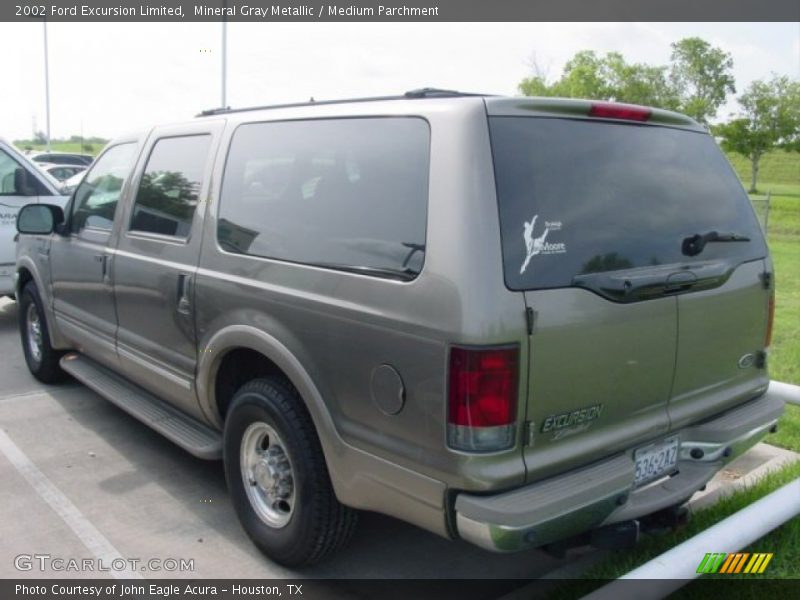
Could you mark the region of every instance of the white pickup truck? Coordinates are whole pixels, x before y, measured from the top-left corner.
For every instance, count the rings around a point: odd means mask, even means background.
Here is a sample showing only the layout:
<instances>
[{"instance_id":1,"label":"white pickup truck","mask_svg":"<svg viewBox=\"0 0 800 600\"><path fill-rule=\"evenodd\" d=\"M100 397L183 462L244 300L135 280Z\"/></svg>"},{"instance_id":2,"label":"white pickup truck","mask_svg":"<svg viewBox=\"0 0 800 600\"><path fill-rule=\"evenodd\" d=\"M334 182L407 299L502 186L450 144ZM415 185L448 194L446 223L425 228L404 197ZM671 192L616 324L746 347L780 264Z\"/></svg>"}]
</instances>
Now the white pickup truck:
<instances>
[{"instance_id":1,"label":"white pickup truck","mask_svg":"<svg viewBox=\"0 0 800 600\"><path fill-rule=\"evenodd\" d=\"M46 175L11 144L0 138L0 296L6 295L13 296L14 292L13 278L15 258L16 216L20 208L26 204L42 202L64 206L68 200L67 196L62 195L57 182Z\"/></svg>"}]
</instances>

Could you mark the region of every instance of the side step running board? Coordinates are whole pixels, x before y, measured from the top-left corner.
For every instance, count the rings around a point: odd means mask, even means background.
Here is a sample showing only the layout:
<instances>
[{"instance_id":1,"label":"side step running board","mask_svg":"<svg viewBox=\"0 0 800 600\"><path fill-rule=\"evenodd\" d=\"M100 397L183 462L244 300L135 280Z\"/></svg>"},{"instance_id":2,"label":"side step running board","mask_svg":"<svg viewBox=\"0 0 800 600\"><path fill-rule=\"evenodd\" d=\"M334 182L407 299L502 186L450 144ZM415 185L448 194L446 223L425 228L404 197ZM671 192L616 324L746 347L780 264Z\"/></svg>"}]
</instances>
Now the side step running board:
<instances>
[{"instance_id":1,"label":"side step running board","mask_svg":"<svg viewBox=\"0 0 800 600\"><path fill-rule=\"evenodd\" d=\"M62 369L117 406L164 436L196 457L203 459L213 460L222 458L222 437L220 433L173 408L160 399L92 360L80 354L71 353L61 359L60 364Z\"/></svg>"}]
</instances>

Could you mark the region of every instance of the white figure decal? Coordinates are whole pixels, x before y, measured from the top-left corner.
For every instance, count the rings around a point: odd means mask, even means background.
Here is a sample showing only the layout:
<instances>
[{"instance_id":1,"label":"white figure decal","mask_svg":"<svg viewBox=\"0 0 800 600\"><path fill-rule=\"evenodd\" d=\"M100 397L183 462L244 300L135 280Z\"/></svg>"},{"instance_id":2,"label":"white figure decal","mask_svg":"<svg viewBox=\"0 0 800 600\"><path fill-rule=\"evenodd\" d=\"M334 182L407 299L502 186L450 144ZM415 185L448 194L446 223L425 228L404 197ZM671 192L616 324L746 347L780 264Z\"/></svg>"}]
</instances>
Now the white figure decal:
<instances>
[{"instance_id":1,"label":"white figure decal","mask_svg":"<svg viewBox=\"0 0 800 600\"><path fill-rule=\"evenodd\" d=\"M520 269L520 274L524 273L532 257L542 252L545 244L545 240L549 232L549 227L546 226L542 235L536 238L533 237L534 225L539 215L534 215L530 222L524 222L524 229L523 236L526 246L527 255L525 260Z\"/></svg>"}]
</instances>

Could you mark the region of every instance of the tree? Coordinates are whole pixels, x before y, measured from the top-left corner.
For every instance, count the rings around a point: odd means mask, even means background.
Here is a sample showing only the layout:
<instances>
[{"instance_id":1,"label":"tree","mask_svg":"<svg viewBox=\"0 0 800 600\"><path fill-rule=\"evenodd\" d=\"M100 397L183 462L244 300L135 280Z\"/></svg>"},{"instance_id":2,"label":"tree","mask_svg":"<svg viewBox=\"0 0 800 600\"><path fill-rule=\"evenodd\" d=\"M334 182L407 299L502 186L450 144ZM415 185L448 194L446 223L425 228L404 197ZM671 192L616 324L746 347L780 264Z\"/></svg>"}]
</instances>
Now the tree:
<instances>
[{"instance_id":1,"label":"tree","mask_svg":"<svg viewBox=\"0 0 800 600\"><path fill-rule=\"evenodd\" d=\"M705 125L714 117L729 93L736 92L732 73L733 61L729 54L699 38L686 38L672 44L671 65L656 66L639 63L628 63L619 52L611 52L602 57L588 49L577 53L567 62L559 79L550 83L534 63L534 73L517 86L521 94L535 96L553 96L607 100L652 106L684 112Z\"/></svg>"},{"instance_id":2,"label":"tree","mask_svg":"<svg viewBox=\"0 0 800 600\"><path fill-rule=\"evenodd\" d=\"M719 108L725 101L728 94L736 92L732 70L733 60L730 54L712 46L700 38L695 37L683 39L672 44L671 63L669 77L671 84L678 96L680 110L700 122L707 125L710 119L714 118Z\"/></svg>"},{"instance_id":3,"label":"tree","mask_svg":"<svg viewBox=\"0 0 800 600\"><path fill-rule=\"evenodd\" d=\"M773 75L770 81L754 80L738 101L741 106L741 116L715 128L715 134L721 136L723 149L741 154L748 158L751 164L751 180L749 192L756 192L760 160L764 154L777 147L790 151L800 151L800 82L791 80L785 76Z\"/></svg>"},{"instance_id":4,"label":"tree","mask_svg":"<svg viewBox=\"0 0 800 600\"><path fill-rule=\"evenodd\" d=\"M678 98L668 79L666 66L653 66L642 63L626 63L622 55L618 53L610 53L606 55L606 71L615 101L652 106L673 110L678 108Z\"/></svg>"},{"instance_id":5,"label":"tree","mask_svg":"<svg viewBox=\"0 0 800 600\"><path fill-rule=\"evenodd\" d=\"M667 77L667 68L647 65L642 63L627 63L621 53L611 52L601 57L593 51L586 50L577 53L564 67L561 78L549 85L544 77L538 70L530 77L523 80L519 86L520 93L531 96L550 96L604 100L663 107L673 109L677 107L678 99L671 87Z\"/></svg>"},{"instance_id":6,"label":"tree","mask_svg":"<svg viewBox=\"0 0 800 600\"><path fill-rule=\"evenodd\" d=\"M599 58L594 51L585 50L577 53L564 67L561 78L552 84L547 84L546 79L541 73L537 72L531 77L524 80L519 84L519 89L524 95L537 96L550 96L579 98L608 99L610 91L604 80L603 67L603 59Z\"/></svg>"}]
</instances>

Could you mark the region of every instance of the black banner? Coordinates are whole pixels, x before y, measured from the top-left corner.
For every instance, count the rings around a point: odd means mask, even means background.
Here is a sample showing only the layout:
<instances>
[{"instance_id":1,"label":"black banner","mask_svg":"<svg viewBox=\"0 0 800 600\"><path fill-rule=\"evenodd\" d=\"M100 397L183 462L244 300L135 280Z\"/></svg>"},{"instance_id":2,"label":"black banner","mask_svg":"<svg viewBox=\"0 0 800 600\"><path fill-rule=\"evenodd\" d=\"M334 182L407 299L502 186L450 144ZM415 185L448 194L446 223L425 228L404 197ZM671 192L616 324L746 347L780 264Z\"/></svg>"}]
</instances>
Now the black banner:
<instances>
[{"instance_id":1,"label":"black banner","mask_svg":"<svg viewBox=\"0 0 800 600\"><path fill-rule=\"evenodd\" d=\"M347 0L341 3L295 0L269 2L262 0L51 0L40 2L30 0L0 3L0 21L22 21L45 18L50 21L116 22L197 21L286 22L292 21L451 22L554 21L605 21L735 22L800 21L800 3L796 0Z\"/></svg>"},{"instance_id":2,"label":"black banner","mask_svg":"<svg viewBox=\"0 0 800 600\"><path fill-rule=\"evenodd\" d=\"M398 579L371 579L323 580L319 579L165 580L66 579L16 580L0 580L0 599L9 600L247 600L281 598L285 600L500 600L578 599L610 582L603 580L524 580L462 579L440 580ZM729 600L742 598L797 597L800 592L800 579L735 578L724 576L713 576L695 580L619 580L626 598L690 598L723 597ZM614 593L619 594L620 588L616 588Z\"/></svg>"}]
</instances>

